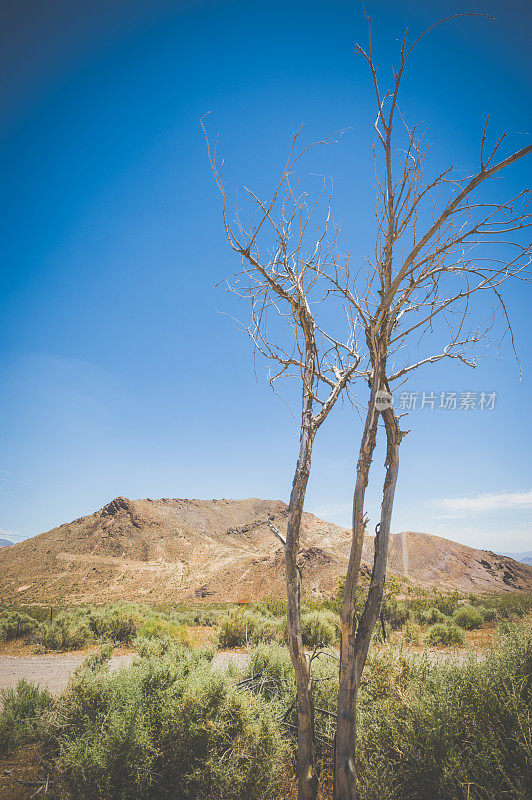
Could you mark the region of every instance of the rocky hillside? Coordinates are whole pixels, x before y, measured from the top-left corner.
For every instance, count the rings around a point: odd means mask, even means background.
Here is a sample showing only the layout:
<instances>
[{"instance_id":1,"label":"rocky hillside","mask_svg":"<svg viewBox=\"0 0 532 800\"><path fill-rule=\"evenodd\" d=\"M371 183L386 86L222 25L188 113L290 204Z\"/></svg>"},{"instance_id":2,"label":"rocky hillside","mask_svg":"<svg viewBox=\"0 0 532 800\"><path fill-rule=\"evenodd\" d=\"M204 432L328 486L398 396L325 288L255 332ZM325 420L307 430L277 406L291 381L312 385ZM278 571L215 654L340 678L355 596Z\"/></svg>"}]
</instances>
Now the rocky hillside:
<instances>
[{"instance_id":1,"label":"rocky hillside","mask_svg":"<svg viewBox=\"0 0 532 800\"><path fill-rule=\"evenodd\" d=\"M270 522L285 534L287 506L282 502L256 499L230 500L145 499L132 501L120 496L97 512L17 544L0 549L0 602L101 602L113 600L179 601L197 599L224 601L250 600L284 593L283 546L269 528ZM510 558L474 549L428 534L407 532L393 536L390 551L390 569L416 583L475 591L532 589L532 568ZM346 569L350 543L350 532L307 513L303 515L300 561L306 590L318 596L333 593ZM373 538L367 537L363 556L366 571L373 555Z\"/></svg>"}]
</instances>

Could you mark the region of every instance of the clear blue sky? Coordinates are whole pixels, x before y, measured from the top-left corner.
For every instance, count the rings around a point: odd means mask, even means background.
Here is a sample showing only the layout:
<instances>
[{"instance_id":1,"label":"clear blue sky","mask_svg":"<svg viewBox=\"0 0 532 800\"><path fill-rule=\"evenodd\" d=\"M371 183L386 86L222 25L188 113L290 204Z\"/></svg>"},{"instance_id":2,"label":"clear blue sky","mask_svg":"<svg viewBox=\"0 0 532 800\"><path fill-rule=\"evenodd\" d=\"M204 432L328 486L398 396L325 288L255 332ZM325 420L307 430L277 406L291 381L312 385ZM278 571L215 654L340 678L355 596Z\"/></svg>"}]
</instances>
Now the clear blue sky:
<instances>
[{"instance_id":1,"label":"clear blue sky","mask_svg":"<svg viewBox=\"0 0 532 800\"><path fill-rule=\"evenodd\" d=\"M223 312L245 317L245 310L214 284L239 267L223 240L218 199L208 167L199 119L208 110L210 132L219 133L230 197L243 182L266 192L279 172L293 130L303 123L308 141L351 125L343 141L304 166L335 178L335 210L351 249L359 258L371 252L374 198L370 149L375 112L366 70L353 45L367 35L359 2L180 2L176 0L2 1L0 26L2 229L0 347L0 535L18 540L95 510L114 497L263 497L287 499L297 447L296 425L285 405L270 393L260 361L254 373L251 345ZM485 359L474 373L453 364L429 368L415 378L418 391L497 391L495 411L417 411L410 417L412 432L404 443L394 529L424 530L498 551L530 549L531 474L530 469L530 295L520 287L507 294L524 370L523 381L507 348L499 360ZM510 146L524 146L531 132L530 43L532 8L527 2L485 0L477 9L495 14L496 22L470 18L439 29L413 58L400 105L409 121L427 123L434 167L451 162L466 171L477 166L479 137L488 111L494 130L508 130ZM360 421L350 408L338 408L319 437L306 508L333 521L348 523ZM439 17L464 10L463 2L377 1L370 3L383 74L389 71L405 25L418 32ZM504 196L530 183L531 164L520 163L499 184ZM370 513L377 512L378 487L370 489Z\"/></svg>"}]
</instances>

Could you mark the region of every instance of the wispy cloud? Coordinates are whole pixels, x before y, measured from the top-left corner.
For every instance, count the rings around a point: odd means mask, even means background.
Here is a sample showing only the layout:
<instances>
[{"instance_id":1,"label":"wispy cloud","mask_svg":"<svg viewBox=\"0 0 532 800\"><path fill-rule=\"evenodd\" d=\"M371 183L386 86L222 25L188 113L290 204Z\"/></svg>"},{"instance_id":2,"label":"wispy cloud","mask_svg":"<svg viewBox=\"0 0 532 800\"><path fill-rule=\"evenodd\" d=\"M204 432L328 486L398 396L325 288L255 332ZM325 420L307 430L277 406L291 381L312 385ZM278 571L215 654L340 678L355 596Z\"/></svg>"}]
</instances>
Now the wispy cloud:
<instances>
[{"instance_id":1,"label":"wispy cloud","mask_svg":"<svg viewBox=\"0 0 532 800\"><path fill-rule=\"evenodd\" d=\"M463 518L491 512L516 510L532 507L532 490L522 492L486 493L471 497L447 498L436 501L437 506L445 513L439 518Z\"/></svg>"},{"instance_id":2,"label":"wispy cloud","mask_svg":"<svg viewBox=\"0 0 532 800\"><path fill-rule=\"evenodd\" d=\"M333 522L339 525L349 526L352 509L352 503L340 503L325 506L309 507L308 510L316 516L327 521Z\"/></svg>"},{"instance_id":3,"label":"wispy cloud","mask_svg":"<svg viewBox=\"0 0 532 800\"><path fill-rule=\"evenodd\" d=\"M12 530L8 530L1 528L0 529L0 538L12 539L19 538L20 538L21 535L19 531Z\"/></svg>"}]
</instances>

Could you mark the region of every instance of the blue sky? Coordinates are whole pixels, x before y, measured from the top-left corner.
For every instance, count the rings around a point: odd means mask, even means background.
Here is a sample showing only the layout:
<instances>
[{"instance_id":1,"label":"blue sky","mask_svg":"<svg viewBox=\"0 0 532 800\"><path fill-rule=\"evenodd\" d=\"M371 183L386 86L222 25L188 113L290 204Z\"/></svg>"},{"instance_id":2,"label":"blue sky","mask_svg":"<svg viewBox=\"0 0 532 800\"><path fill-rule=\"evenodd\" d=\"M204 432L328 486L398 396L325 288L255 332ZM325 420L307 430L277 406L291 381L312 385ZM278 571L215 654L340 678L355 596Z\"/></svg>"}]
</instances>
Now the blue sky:
<instances>
[{"instance_id":1,"label":"blue sky","mask_svg":"<svg viewBox=\"0 0 532 800\"><path fill-rule=\"evenodd\" d=\"M354 42L365 40L365 23L359 2L183 2L159 0L26 1L1 3L0 168L2 174L0 361L0 536L19 540L98 509L113 497L263 497L287 499L297 447L297 427L286 405L269 391L264 364L254 366L250 344L227 315L245 318L246 309L215 284L239 267L224 241L218 197L210 175L199 120L207 111L210 134L218 134L231 198L244 183L266 193L277 176L293 131L303 122L308 142L349 126L341 142L305 162L305 169L335 178L335 212L351 251L363 258L372 248L374 199L371 157L373 99L364 63L354 55ZM414 411L405 440L393 528L434 532L471 545L501 551L530 550L532 491L530 465L530 294L518 287L507 292L523 368L523 380L507 346L472 372L451 362L418 373L412 391L498 392L494 411ZM412 60L400 106L410 122L425 121L432 146L430 166L452 163L466 172L477 165L480 134L488 111L494 131L508 130L510 146L523 147L531 130L530 37L532 10L527 2L490 2L475 8L496 15L495 22L473 17L437 30ZM318 438L306 509L340 524L348 524L360 420L350 407L338 407ZM417 33L438 18L464 10L462 3L398 1L370 3L382 74L389 74L405 26ZM530 183L531 163L520 162L499 184L504 197ZM378 512L380 466L369 494L369 514ZM288 394L287 399L297 417L297 401Z\"/></svg>"}]
</instances>

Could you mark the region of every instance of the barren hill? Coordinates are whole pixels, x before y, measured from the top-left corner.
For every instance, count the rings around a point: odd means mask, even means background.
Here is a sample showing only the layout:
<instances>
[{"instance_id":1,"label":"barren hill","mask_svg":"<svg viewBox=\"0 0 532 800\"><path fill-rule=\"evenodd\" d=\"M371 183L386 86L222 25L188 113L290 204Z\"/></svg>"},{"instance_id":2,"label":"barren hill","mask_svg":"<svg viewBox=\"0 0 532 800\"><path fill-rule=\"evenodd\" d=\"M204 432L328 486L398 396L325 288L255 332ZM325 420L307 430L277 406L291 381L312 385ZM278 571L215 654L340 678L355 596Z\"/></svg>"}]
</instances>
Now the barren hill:
<instances>
[{"instance_id":1,"label":"barren hill","mask_svg":"<svg viewBox=\"0 0 532 800\"><path fill-rule=\"evenodd\" d=\"M217 601L251 600L284 593L283 546L269 528L270 521L285 534L287 506L282 502L256 499L230 500L145 499L132 501L120 496L97 512L17 544L0 549L0 602L100 602L120 599L158 601L178 601L201 598ZM532 568L507 557L473 549L429 534L407 532L393 535L390 550L390 570L417 583L476 591L522 589L532 589ZM336 591L339 578L345 573L350 545L350 532L307 513L303 515L300 561L306 590L322 596ZM373 556L373 539L367 536L363 557L366 569Z\"/></svg>"}]
</instances>

